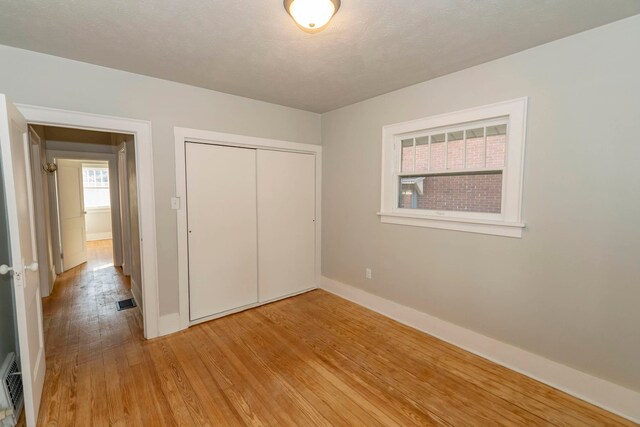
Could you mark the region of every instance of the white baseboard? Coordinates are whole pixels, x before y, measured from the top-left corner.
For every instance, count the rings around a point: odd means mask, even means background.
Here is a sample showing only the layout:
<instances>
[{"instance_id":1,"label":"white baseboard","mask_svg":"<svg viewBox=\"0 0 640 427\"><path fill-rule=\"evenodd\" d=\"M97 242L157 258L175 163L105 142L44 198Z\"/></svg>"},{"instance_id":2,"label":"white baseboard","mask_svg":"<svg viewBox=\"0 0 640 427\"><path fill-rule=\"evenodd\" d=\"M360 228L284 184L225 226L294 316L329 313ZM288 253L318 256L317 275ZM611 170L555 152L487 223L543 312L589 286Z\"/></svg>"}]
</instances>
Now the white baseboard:
<instances>
[{"instance_id":1,"label":"white baseboard","mask_svg":"<svg viewBox=\"0 0 640 427\"><path fill-rule=\"evenodd\" d=\"M133 279L133 278L130 279L131 287L131 292L134 299L136 303L136 305L142 309L143 305L142 304L142 300L141 289Z\"/></svg>"},{"instance_id":2,"label":"white baseboard","mask_svg":"<svg viewBox=\"0 0 640 427\"><path fill-rule=\"evenodd\" d=\"M640 422L640 393L574 369L521 349L419 311L323 276L320 288L377 312L404 324L424 332L546 384L635 422Z\"/></svg>"},{"instance_id":3,"label":"white baseboard","mask_svg":"<svg viewBox=\"0 0 640 427\"><path fill-rule=\"evenodd\" d=\"M112 232L105 232L101 233L95 233L87 234L86 237L86 241L87 241L107 240L112 239Z\"/></svg>"},{"instance_id":4,"label":"white baseboard","mask_svg":"<svg viewBox=\"0 0 640 427\"><path fill-rule=\"evenodd\" d=\"M52 264L49 269L49 295L53 292L55 283L57 276L55 270L55 268Z\"/></svg>"},{"instance_id":5,"label":"white baseboard","mask_svg":"<svg viewBox=\"0 0 640 427\"><path fill-rule=\"evenodd\" d=\"M182 329L180 319L179 313L173 313L169 314L160 316L159 321L159 336L162 336L174 333Z\"/></svg>"}]
</instances>

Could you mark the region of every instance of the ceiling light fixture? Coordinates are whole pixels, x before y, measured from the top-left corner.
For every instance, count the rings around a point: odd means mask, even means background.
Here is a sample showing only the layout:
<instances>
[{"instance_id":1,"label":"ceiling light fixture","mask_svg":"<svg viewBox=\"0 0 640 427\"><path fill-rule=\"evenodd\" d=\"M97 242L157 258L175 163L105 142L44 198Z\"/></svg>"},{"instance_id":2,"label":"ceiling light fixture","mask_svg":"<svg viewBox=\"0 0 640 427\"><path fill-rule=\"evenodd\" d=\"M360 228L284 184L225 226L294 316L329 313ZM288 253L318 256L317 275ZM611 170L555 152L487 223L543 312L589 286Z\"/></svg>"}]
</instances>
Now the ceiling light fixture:
<instances>
[{"instance_id":1,"label":"ceiling light fixture","mask_svg":"<svg viewBox=\"0 0 640 427\"><path fill-rule=\"evenodd\" d=\"M323 28L331 19L339 9L341 2L340 0L284 0L284 5L285 9L290 15L302 30L313 33L321 31Z\"/></svg>"}]
</instances>

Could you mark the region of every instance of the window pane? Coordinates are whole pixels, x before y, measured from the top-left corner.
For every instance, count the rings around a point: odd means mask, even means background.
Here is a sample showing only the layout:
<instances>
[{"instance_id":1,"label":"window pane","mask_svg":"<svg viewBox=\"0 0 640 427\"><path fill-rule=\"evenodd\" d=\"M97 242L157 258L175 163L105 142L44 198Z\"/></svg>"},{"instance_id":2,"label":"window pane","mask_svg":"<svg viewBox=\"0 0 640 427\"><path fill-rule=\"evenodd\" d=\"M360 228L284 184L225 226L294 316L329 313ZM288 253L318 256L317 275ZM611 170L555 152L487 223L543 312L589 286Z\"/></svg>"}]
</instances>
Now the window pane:
<instances>
[{"instance_id":1,"label":"window pane","mask_svg":"<svg viewBox=\"0 0 640 427\"><path fill-rule=\"evenodd\" d=\"M413 143L413 139L405 139L407 140L402 140L401 144L402 148L402 158L401 171L406 172L413 172L414 154Z\"/></svg>"},{"instance_id":2,"label":"window pane","mask_svg":"<svg viewBox=\"0 0 640 427\"><path fill-rule=\"evenodd\" d=\"M413 184L414 178L402 178L401 181L401 190L399 196L399 208L417 208L417 195Z\"/></svg>"},{"instance_id":3,"label":"window pane","mask_svg":"<svg viewBox=\"0 0 640 427\"><path fill-rule=\"evenodd\" d=\"M507 128L506 125L501 125L497 126L493 126L487 127L486 167L503 167L505 163L506 133Z\"/></svg>"},{"instance_id":4,"label":"window pane","mask_svg":"<svg viewBox=\"0 0 640 427\"><path fill-rule=\"evenodd\" d=\"M445 134L439 134L431 136L431 166L430 170L445 170Z\"/></svg>"},{"instance_id":5,"label":"window pane","mask_svg":"<svg viewBox=\"0 0 640 427\"><path fill-rule=\"evenodd\" d=\"M448 142L447 169L462 169L464 165L464 132L462 131L448 133Z\"/></svg>"},{"instance_id":6,"label":"window pane","mask_svg":"<svg viewBox=\"0 0 640 427\"><path fill-rule=\"evenodd\" d=\"M484 128L477 128L477 129L466 130L467 143L466 141L466 168L480 168L484 167Z\"/></svg>"},{"instance_id":7,"label":"window pane","mask_svg":"<svg viewBox=\"0 0 640 427\"><path fill-rule=\"evenodd\" d=\"M415 152L415 171L425 171L429 169L429 136L416 138Z\"/></svg>"},{"instance_id":8,"label":"window pane","mask_svg":"<svg viewBox=\"0 0 640 427\"><path fill-rule=\"evenodd\" d=\"M83 167L83 182L84 186L89 187L101 187L105 188L109 186L108 168Z\"/></svg>"},{"instance_id":9,"label":"window pane","mask_svg":"<svg viewBox=\"0 0 640 427\"><path fill-rule=\"evenodd\" d=\"M99 208L105 208L110 207L110 197L109 188L84 188L84 203L86 209Z\"/></svg>"},{"instance_id":10,"label":"window pane","mask_svg":"<svg viewBox=\"0 0 640 427\"><path fill-rule=\"evenodd\" d=\"M455 174L447 175L427 175L416 177L404 177L400 178L401 193L399 199L399 208L436 210L443 211L458 211L488 213L501 213L502 187L502 172L491 172L489 173Z\"/></svg>"}]
</instances>

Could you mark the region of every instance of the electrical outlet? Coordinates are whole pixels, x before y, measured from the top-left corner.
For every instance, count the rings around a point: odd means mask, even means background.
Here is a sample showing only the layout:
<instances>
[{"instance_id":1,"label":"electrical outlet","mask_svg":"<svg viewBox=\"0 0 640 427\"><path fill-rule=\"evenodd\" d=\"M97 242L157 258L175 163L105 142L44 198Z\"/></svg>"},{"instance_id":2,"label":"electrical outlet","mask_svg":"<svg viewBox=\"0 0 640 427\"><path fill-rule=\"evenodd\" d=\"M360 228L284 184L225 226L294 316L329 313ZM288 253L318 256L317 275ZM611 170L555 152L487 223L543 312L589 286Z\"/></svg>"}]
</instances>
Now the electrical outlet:
<instances>
[{"instance_id":1,"label":"electrical outlet","mask_svg":"<svg viewBox=\"0 0 640 427\"><path fill-rule=\"evenodd\" d=\"M372 272L371 268L366 268L365 273L366 280L367 279L372 279Z\"/></svg>"}]
</instances>

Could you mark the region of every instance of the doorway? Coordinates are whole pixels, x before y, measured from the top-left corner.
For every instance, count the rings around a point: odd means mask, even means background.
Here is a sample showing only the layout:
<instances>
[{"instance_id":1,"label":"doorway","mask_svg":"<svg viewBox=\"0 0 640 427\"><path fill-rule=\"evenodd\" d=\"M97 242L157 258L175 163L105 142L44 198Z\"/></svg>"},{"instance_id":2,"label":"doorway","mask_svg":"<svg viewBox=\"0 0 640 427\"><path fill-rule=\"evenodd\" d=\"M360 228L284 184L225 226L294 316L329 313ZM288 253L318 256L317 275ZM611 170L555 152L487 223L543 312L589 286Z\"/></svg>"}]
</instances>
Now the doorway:
<instances>
[{"instance_id":1,"label":"doorway","mask_svg":"<svg viewBox=\"0 0 640 427\"><path fill-rule=\"evenodd\" d=\"M30 125L31 144L36 144L39 155L32 158L41 162L32 164L34 182L42 180L42 193L35 192L35 216L44 226L45 233L37 237L38 252L43 253L42 266L43 310L45 345L48 363L55 360L72 361L72 366L87 366L101 359L103 354L137 344L144 339L144 323L140 255L140 246L134 244L139 238L139 219L137 197L137 174L135 158L135 140L134 135L47 126ZM122 301L129 301L130 309L121 310ZM127 185L120 183L125 176ZM127 261L123 256L126 247ZM50 277L49 289L45 290Z\"/></svg>"},{"instance_id":2,"label":"doorway","mask_svg":"<svg viewBox=\"0 0 640 427\"><path fill-rule=\"evenodd\" d=\"M48 126L31 125L32 143L39 145L40 156L34 156L34 164L38 157L46 159L46 163L32 165L33 170L41 171L40 176L34 177L34 181L42 180L42 195L35 188L36 216L40 222L48 223L38 241L43 259L39 261L53 271L42 274L43 297L55 291L56 280L51 280L85 264L99 246L101 253L109 253L110 257L100 256L105 267L117 268L131 282L131 292L138 305L142 305L141 272L141 261L139 239L140 234L139 227L137 180L134 139L133 135Z\"/></svg>"},{"instance_id":3,"label":"doorway","mask_svg":"<svg viewBox=\"0 0 640 427\"><path fill-rule=\"evenodd\" d=\"M13 104L0 93L0 138L2 142L2 173L7 211L7 240L10 244L9 264L0 266L0 273L11 278L14 312L16 344L8 350L17 349L16 379L21 377L24 391L24 405L27 425L35 425L42 393L46 366L53 362L57 366L80 366L81 361L100 360L101 350L119 351L123 333L127 331L138 340L158 336L157 259L155 228L155 205L153 201L153 177L150 123L138 120L124 119L41 107ZM115 266L92 263L90 254L87 262L62 274L71 277L57 277L66 283L65 297L71 304L60 304L58 320L53 321L45 319L50 311L42 308L41 283L55 282L57 273L52 241L59 232L42 212L57 206L57 197L49 198L49 181L55 181L57 164L49 159L45 134L35 129L53 125L73 130L94 130L104 132L123 132L132 144L131 153L137 179L131 181L142 190L135 189L140 215L137 219L141 244L144 237L144 256L140 257L141 279L139 283L145 297L140 309L126 311L128 319L119 327L113 324L102 333L95 334L96 328L104 323L96 319L96 315L109 315L106 295L117 299L120 286L105 289L105 279L114 276L112 272ZM73 301L74 290L85 290L92 287L95 294L77 303ZM69 337L65 351L52 350L52 345L61 334ZM112 245L108 252L119 253L122 249L122 245ZM45 359L45 338L43 328L49 329L46 338L48 352ZM69 311L82 313L74 320L68 316ZM114 241L121 231L112 228ZM81 157L69 156L76 159L86 159L86 152ZM87 280L91 281L94 286L86 286ZM90 309L87 301L95 304ZM138 218L145 217L144 224ZM68 322L66 327L59 322ZM131 291L125 286L129 296Z\"/></svg>"},{"instance_id":4,"label":"doorway","mask_svg":"<svg viewBox=\"0 0 640 427\"><path fill-rule=\"evenodd\" d=\"M144 336L148 339L174 331L174 317L171 313L160 318L159 312L157 261L158 253L156 241L156 232L154 186L153 151L151 139L151 123L143 120L131 119L21 104L16 104L18 110L33 127L37 125L101 131L101 132L125 134L129 136L131 149L127 157L135 165L137 192L140 256L140 286L142 297L141 309L144 314ZM118 251L118 246L114 244L114 251Z\"/></svg>"},{"instance_id":5,"label":"doorway","mask_svg":"<svg viewBox=\"0 0 640 427\"><path fill-rule=\"evenodd\" d=\"M118 187L114 190L109 179L109 165L108 161L56 158L55 163L57 169L55 174L54 197L57 201L58 230L54 230L59 239L59 253L61 268L58 273L67 271L88 261L88 246L94 247L93 242L101 242L112 247L113 229L111 198L110 191L119 191ZM111 265L117 264L112 253L110 259Z\"/></svg>"}]
</instances>

